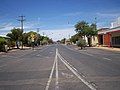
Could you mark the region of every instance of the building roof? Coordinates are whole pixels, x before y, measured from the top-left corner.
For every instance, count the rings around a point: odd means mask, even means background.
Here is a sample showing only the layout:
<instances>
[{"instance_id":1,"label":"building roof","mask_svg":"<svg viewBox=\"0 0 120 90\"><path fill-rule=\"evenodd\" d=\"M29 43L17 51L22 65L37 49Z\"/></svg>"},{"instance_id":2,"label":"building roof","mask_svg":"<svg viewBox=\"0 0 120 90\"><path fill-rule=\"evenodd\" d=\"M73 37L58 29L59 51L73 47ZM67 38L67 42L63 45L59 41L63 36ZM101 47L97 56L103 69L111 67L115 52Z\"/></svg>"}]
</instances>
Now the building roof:
<instances>
[{"instance_id":1,"label":"building roof","mask_svg":"<svg viewBox=\"0 0 120 90\"><path fill-rule=\"evenodd\" d=\"M99 31L98 30L98 34L104 34L109 33L116 32L120 31L120 26L119 25L118 27L107 29Z\"/></svg>"}]
</instances>

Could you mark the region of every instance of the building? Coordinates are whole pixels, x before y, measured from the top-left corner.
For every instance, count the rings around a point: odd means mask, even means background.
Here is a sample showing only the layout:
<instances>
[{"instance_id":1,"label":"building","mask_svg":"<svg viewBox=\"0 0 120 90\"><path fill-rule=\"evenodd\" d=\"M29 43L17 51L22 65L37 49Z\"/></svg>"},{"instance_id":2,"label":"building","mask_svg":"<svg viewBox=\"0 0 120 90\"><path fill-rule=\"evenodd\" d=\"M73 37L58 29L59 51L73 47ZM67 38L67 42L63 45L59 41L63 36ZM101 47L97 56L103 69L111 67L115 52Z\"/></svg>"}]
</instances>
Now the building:
<instances>
[{"instance_id":1,"label":"building","mask_svg":"<svg viewBox=\"0 0 120 90\"><path fill-rule=\"evenodd\" d=\"M111 28L114 28L120 26L120 17L119 17L116 19L117 20L111 23Z\"/></svg>"},{"instance_id":2,"label":"building","mask_svg":"<svg viewBox=\"0 0 120 90\"><path fill-rule=\"evenodd\" d=\"M65 45L70 45L71 43L70 39L66 39L65 41Z\"/></svg>"},{"instance_id":3,"label":"building","mask_svg":"<svg viewBox=\"0 0 120 90\"><path fill-rule=\"evenodd\" d=\"M120 26L117 27L108 29L109 28L99 30L98 33L98 43L99 45L111 47L111 46L114 47L120 47Z\"/></svg>"},{"instance_id":4,"label":"building","mask_svg":"<svg viewBox=\"0 0 120 90\"><path fill-rule=\"evenodd\" d=\"M92 36L91 41L92 46L97 46L98 44L98 37L96 36Z\"/></svg>"}]
</instances>

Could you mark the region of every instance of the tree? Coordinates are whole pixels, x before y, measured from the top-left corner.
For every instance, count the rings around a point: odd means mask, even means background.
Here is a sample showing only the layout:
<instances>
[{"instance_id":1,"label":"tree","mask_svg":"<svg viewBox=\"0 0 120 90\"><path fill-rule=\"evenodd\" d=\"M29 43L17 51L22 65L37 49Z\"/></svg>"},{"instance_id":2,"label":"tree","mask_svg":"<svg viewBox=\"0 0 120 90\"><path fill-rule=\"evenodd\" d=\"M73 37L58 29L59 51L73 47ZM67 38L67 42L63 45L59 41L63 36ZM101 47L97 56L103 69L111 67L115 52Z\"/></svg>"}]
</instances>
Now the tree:
<instances>
[{"instance_id":1,"label":"tree","mask_svg":"<svg viewBox=\"0 0 120 90\"><path fill-rule=\"evenodd\" d=\"M79 22L75 25L75 30L79 35L80 37L85 36L86 32L85 32L88 26L89 26L87 22L83 21Z\"/></svg>"},{"instance_id":2,"label":"tree","mask_svg":"<svg viewBox=\"0 0 120 90\"><path fill-rule=\"evenodd\" d=\"M61 41L62 44L65 44L66 38L63 38Z\"/></svg>"},{"instance_id":3,"label":"tree","mask_svg":"<svg viewBox=\"0 0 120 90\"><path fill-rule=\"evenodd\" d=\"M4 44L5 46L6 42L5 38L1 37L0 38L0 53L1 51L5 51L4 48Z\"/></svg>"},{"instance_id":4,"label":"tree","mask_svg":"<svg viewBox=\"0 0 120 90\"><path fill-rule=\"evenodd\" d=\"M70 41L74 43L75 45L76 41L80 40L79 39L79 36L80 35L77 34L73 35L70 39Z\"/></svg>"},{"instance_id":5,"label":"tree","mask_svg":"<svg viewBox=\"0 0 120 90\"><path fill-rule=\"evenodd\" d=\"M11 40L16 42L16 45L19 50L19 42L22 41L23 35L22 36L23 32L21 29L17 28L13 28L11 31L11 33L8 33L6 36L10 37Z\"/></svg>"},{"instance_id":6,"label":"tree","mask_svg":"<svg viewBox=\"0 0 120 90\"><path fill-rule=\"evenodd\" d=\"M91 25L84 21L80 21L82 22L78 22L75 26L75 31L79 34L80 38L83 38L83 35L85 37L86 36L88 40L88 45L91 46L91 37L96 35L97 33L96 24L91 24Z\"/></svg>"},{"instance_id":7,"label":"tree","mask_svg":"<svg viewBox=\"0 0 120 90\"><path fill-rule=\"evenodd\" d=\"M36 44L37 40L37 33L33 31L31 31L27 33L27 42L29 46L34 46Z\"/></svg>"},{"instance_id":8,"label":"tree","mask_svg":"<svg viewBox=\"0 0 120 90\"><path fill-rule=\"evenodd\" d=\"M88 40L88 45L91 46L91 40L92 36L98 35L97 34L96 24L92 24L87 27L85 32L87 33L85 34Z\"/></svg>"},{"instance_id":9,"label":"tree","mask_svg":"<svg viewBox=\"0 0 120 90\"><path fill-rule=\"evenodd\" d=\"M48 42L49 44L53 44L53 40L51 39L49 39Z\"/></svg>"},{"instance_id":10,"label":"tree","mask_svg":"<svg viewBox=\"0 0 120 90\"><path fill-rule=\"evenodd\" d=\"M47 45L49 40L50 39L46 36L44 36L42 42L43 45Z\"/></svg>"},{"instance_id":11,"label":"tree","mask_svg":"<svg viewBox=\"0 0 120 90\"><path fill-rule=\"evenodd\" d=\"M40 45L40 41L42 41L42 36L39 34L33 31L29 31L31 32L25 33L23 35L23 44L27 46L31 46L33 44L37 46Z\"/></svg>"},{"instance_id":12,"label":"tree","mask_svg":"<svg viewBox=\"0 0 120 90\"><path fill-rule=\"evenodd\" d=\"M27 46L28 44L28 37L27 33L23 33L23 45Z\"/></svg>"},{"instance_id":13,"label":"tree","mask_svg":"<svg viewBox=\"0 0 120 90\"><path fill-rule=\"evenodd\" d=\"M77 41L77 45L79 48L80 46L82 50L84 46L85 48L86 42L83 38L82 38Z\"/></svg>"}]
</instances>

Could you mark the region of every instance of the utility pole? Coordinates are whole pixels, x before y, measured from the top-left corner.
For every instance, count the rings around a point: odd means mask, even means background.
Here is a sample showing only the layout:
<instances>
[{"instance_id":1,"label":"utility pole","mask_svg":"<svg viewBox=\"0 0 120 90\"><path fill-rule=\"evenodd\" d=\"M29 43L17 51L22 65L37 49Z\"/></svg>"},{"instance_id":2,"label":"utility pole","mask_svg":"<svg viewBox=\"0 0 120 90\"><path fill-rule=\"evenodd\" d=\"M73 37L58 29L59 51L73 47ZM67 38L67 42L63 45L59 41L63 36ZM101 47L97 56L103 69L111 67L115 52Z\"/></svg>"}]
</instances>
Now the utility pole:
<instances>
[{"instance_id":1,"label":"utility pole","mask_svg":"<svg viewBox=\"0 0 120 90\"><path fill-rule=\"evenodd\" d=\"M41 28L37 28L37 33L39 33L39 29Z\"/></svg>"},{"instance_id":2,"label":"utility pole","mask_svg":"<svg viewBox=\"0 0 120 90\"><path fill-rule=\"evenodd\" d=\"M95 17L95 25L97 22L97 17Z\"/></svg>"},{"instance_id":3,"label":"utility pole","mask_svg":"<svg viewBox=\"0 0 120 90\"><path fill-rule=\"evenodd\" d=\"M44 31L43 33L43 37L45 35Z\"/></svg>"},{"instance_id":4,"label":"utility pole","mask_svg":"<svg viewBox=\"0 0 120 90\"><path fill-rule=\"evenodd\" d=\"M68 36L70 40L70 33Z\"/></svg>"},{"instance_id":5,"label":"utility pole","mask_svg":"<svg viewBox=\"0 0 120 90\"><path fill-rule=\"evenodd\" d=\"M39 29L41 28L37 28L37 46L40 45L40 41L38 41L40 37L39 36Z\"/></svg>"},{"instance_id":6,"label":"utility pole","mask_svg":"<svg viewBox=\"0 0 120 90\"><path fill-rule=\"evenodd\" d=\"M25 21L24 17L26 17L22 15L18 17L21 17L19 18L21 19L17 20L21 22L21 29L23 32L23 22Z\"/></svg>"},{"instance_id":7,"label":"utility pole","mask_svg":"<svg viewBox=\"0 0 120 90\"><path fill-rule=\"evenodd\" d=\"M20 21L21 25L21 29L23 33L24 32L23 27L23 22L25 21L24 17L26 17L22 15L18 17L21 18L17 20ZM23 48L23 35L22 37L22 50Z\"/></svg>"},{"instance_id":8,"label":"utility pole","mask_svg":"<svg viewBox=\"0 0 120 90\"><path fill-rule=\"evenodd\" d=\"M97 17L95 17L95 30L97 27Z\"/></svg>"}]
</instances>

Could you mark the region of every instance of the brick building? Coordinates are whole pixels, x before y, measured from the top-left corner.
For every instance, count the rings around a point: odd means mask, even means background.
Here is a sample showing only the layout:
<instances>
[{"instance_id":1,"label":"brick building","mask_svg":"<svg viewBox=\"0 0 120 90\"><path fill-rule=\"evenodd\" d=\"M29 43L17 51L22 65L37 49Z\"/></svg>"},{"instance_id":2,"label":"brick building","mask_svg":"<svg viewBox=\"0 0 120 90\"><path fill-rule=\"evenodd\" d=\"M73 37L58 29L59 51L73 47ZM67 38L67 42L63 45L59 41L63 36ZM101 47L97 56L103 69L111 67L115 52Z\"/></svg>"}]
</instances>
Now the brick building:
<instances>
[{"instance_id":1,"label":"brick building","mask_svg":"<svg viewBox=\"0 0 120 90\"><path fill-rule=\"evenodd\" d=\"M108 29L109 28L104 28L99 30L98 35L98 44L103 46L107 46L110 47L111 46L120 47L120 26L117 27Z\"/></svg>"}]
</instances>

